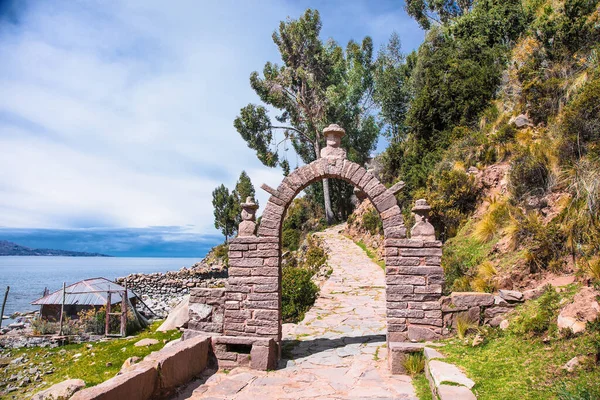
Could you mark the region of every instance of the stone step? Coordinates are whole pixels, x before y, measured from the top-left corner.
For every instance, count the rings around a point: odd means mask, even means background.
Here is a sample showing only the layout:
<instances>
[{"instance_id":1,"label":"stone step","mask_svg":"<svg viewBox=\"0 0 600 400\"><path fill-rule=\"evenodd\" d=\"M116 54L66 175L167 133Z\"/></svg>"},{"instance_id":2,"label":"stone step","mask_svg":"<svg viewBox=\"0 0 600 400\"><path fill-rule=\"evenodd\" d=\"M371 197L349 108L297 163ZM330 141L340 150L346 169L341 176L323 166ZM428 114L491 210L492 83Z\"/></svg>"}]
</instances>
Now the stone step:
<instances>
[{"instance_id":1,"label":"stone step","mask_svg":"<svg viewBox=\"0 0 600 400\"><path fill-rule=\"evenodd\" d=\"M423 350L426 361L425 368L426 377L428 378L434 399L445 400L470 400L477 399L471 390L476 383L468 378L457 366L440 360L446 357L438 351L427 346Z\"/></svg>"}]
</instances>

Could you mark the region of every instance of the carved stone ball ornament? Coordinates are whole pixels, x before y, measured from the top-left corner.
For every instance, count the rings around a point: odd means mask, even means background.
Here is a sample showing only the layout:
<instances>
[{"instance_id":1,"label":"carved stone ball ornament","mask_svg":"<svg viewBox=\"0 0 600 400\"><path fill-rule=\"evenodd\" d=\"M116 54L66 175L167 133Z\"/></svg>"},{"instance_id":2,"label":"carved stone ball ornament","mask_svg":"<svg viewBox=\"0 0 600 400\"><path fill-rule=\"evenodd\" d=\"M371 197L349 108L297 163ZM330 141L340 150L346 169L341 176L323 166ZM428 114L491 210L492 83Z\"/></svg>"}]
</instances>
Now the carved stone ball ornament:
<instances>
[{"instance_id":1,"label":"carved stone ball ornament","mask_svg":"<svg viewBox=\"0 0 600 400\"><path fill-rule=\"evenodd\" d=\"M345 134L345 130L337 124L331 124L322 131L326 139L327 146L321 150L320 154L322 158L346 158L346 151L340 147L342 138Z\"/></svg>"},{"instance_id":2,"label":"carved stone ball ornament","mask_svg":"<svg viewBox=\"0 0 600 400\"><path fill-rule=\"evenodd\" d=\"M416 222L411 231L411 238L416 239L422 239L426 241L435 241L435 230L433 226L428 221L428 219L431 208L427 203L426 199L420 199L415 202L415 205L412 209Z\"/></svg>"},{"instance_id":3,"label":"carved stone ball ornament","mask_svg":"<svg viewBox=\"0 0 600 400\"><path fill-rule=\"evenodd\" d=\"M239 226L238 231L238 237L254 236L256 228L255 216L258 206L251 197L247 197L246 202L241 203L242 211L241 213L242 221Z\"/></svg>"}]
</instances>

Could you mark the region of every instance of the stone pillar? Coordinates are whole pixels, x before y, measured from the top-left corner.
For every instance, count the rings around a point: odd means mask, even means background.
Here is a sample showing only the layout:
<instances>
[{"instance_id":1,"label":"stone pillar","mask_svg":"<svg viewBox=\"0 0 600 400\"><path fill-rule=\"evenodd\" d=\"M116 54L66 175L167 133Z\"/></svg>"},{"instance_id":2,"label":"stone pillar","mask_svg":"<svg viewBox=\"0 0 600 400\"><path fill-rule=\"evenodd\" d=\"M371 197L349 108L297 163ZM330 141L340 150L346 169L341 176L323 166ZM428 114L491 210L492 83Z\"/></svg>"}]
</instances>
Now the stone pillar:
<instances>
[{"instance_id":1,"label":"stone pillar","mask_svg":"<svg viewBox=\"0 0 600 400\"><path fill-rule=\"evenodd\" d=\"M226 286L225 300L224 335L231 336L256 336L275 339L279 344L281 333L281 302L279 292L280 283L279 264L279 237L262 237L248 236L235 238L230 242L229 251L229 276Z\"/></svg>"},{"instance_id":2,"label":"stone pillar","mask_svg":"<svg viewBox=\"0 0 600 400\"><path fill-rule=\"evenodd\" d=\"M245 203L241 203L242 211L241 213L242 221L239 225L238 230L238 237L247 237L255 235L256 227L255 216L258 206L251 197L247 197L246 201Z\"/></svg>"},{"instance_id":3,"label":"stone pillar","mask_svg":"<svg viewBox=\"0 0 600 400\"><path fill-rule=\"evenodd\" d=\"M442 314L440 301L443 281L443 271L441 267L441 257L442 253L441 242L436 240L433 227L427 220L428 213L430 208L424 200L418 200L413 210L416 215L417 222L412 230L413 234L410 239L400 238L386 238L385 242L386 262L386 290L388 326L388 342L393 342L430 340L439 338L442 332Z\"/></svg>"}]
</instances>

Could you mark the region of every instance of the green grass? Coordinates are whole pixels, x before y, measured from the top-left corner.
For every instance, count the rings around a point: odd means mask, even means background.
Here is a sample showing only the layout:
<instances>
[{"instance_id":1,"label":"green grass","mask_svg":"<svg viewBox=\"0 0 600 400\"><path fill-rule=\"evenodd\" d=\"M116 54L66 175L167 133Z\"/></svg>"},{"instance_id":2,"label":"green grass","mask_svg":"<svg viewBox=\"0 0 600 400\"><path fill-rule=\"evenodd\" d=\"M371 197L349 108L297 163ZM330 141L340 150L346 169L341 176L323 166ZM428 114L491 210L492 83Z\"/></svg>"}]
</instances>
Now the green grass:
<instances>
[{"instance_id":1,"label":"green grass","mask_svg":"<svg viewBox=\"0 0 600 400\"><path fill-rule=\"evenodd\" d=\"M135 356L142 358L154 351L161 349L167 342L178 338L182 335L180 331L154 332L160 325L160 320L131 339L116 339L105 342L99 342L91 343L91 348L87 348L88 343L80 344L73 344L52 349L36 347L2 351L0 357L5 357L7 353L11 354L11 359L24 356L28 359L27 363L16 366L11 365L0 369L0 380L6 380L13 374L17 375L25 369L36 367L41 368L42 363L51 362L55 373L48 375L42 375L43 382L39 387L37 383L33 383L7 395L1 398L28 398L33 394L65 379L83 379L88 387L96 385L115 376L127 358ZM157 339L160 343L147 347L134 347L134 343L145 338ZM77 359L72 356L82 353Z\"/></svg>"},{"instance_id":2,"label":"green grass","mask_svg":"<svg viewBox=\"0 0 600 400\"><path fill-rule=\"evenodd\" d=\"M480 400L537 399L558 399L562 400L589 399L600 399L600 366L594 364L593 360L600 337L600 328L589 326L586 332L577 336L571 335L561 335L556 328L556 314L549 317L550 323L541 328L536 324L527 321L537 321L532 317L544 311L544 302L541 298L519 307L509 319L511 325L507 331L490 328L487 332L484 343L476 347L470 346L470 340L450 339L446 341L446 346L440 349L447 357L445 361L463 367L469 377L475 381L474 393ZM581 367L570 374L561 368L575 356L588 356ZM568 301L574 295L578 285L571 285L561 293L558 300Z\"/></svg>"},{"instance_id":3,"label":"green grass","mask_svg":"<svg viewBox=\"0 0 600 400\"><path fill-rule=\"evenodd\" d=\"M429 383L424 373L422 373L415 376L412 381L414 387L419 400L433 400L433 399Z\"/></svg>"},{"instance_id":4,"label":"green grass","mask_svg":"<svg viewBox=\"0 0 600 400\"><path fill-rule=\"evenodd\" d=\"M362 241L357 241L359 242L355 242L366 254L370 259L378 265L385 271L385 262L382 260L380 260L374 250L370 248Z\"/></svg>"}]
</instances>

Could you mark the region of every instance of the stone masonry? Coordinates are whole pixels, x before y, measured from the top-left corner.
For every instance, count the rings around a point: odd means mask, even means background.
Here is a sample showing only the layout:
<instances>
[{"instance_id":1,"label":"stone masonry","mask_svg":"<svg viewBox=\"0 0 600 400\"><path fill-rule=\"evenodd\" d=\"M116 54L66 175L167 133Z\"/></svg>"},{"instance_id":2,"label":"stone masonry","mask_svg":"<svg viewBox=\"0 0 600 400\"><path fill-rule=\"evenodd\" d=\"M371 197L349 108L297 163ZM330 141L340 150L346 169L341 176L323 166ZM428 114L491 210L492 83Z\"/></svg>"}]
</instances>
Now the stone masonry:
<instances>
[{"instance_id":1,"label":"stone masonry","mask_svg":"<svg viewBox=\"0 0 600 400\"><path fill-rule=\"evenodd\" d=\"M336 125L331 125L323 131L327 139L327 147L322 150L320 159L297 169L284 179L277 189L261 186L271 195L262 214L262 219L256 235L252 234L254 221L252 217L244 220L244 233L231 241L229 251L229 277L224 288L212 294L206 289L191 289L190 308L202 303L202 313L190 314L190 326L184 337L191 337L201 333L222 336L213 340L213 350L218 342L222 351L215 352L220 363L248 359L243 355L252 353L254 346L265 347L276 354L265 354L265 359L272 360L279 357L282 331L281 324L281 231L286 210L294 197L310 184L330 177L346 181L365 193L379 213L383 222L385 246L388 342L429 340L439 337L442 332L442 314L440 301L443 279L441 264L441 242L435 240L432 227L427 220L428 207L424 200L418 201L414 209L417 223L413 229L415 234L409 239L394 193L381 184L377 178L361 166L346 159L346 152L339 147L344 130ZM246 213L255 211L253 202L247 201L241 205ZM257 366L271 364L265 360L256 362ZM275 346L263 343L264 339L273 340ZM234 359L231 353L238 351L239 356Z\"/></svg>"}]
</instances>

